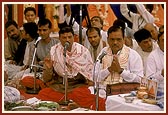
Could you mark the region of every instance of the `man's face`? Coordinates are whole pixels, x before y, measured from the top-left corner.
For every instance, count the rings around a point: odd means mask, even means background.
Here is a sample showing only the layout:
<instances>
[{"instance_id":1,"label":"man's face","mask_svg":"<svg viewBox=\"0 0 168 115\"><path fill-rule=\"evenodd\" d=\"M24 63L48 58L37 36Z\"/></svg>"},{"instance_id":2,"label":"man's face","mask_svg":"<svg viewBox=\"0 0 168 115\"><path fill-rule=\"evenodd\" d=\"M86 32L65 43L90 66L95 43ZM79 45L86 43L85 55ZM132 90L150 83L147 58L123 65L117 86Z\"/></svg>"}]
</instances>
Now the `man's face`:
<instances>
[{"instance_id":1,"label":"man's face","mask_svg":"<svg viewBox=\"0 0 168 115\"><path fill-rule=\"evenodd\" d=\"M153 48L152 38L147 38L149 39L142 40L139 44L139 45L142 49L144 52L150 52L154 49Z\"/></svg>"},{"instance_id":2,"label":"man's face","mask_svg":"<svg viewBox=\"0 0 168 115\"><path fill-rule=\"evenodd\" d=\"M20 30L13 25L10 25L6 30L9 37L15 40L19 38L20 34Z\"/></svg>"},{"instance_id":3,"label":"man's face","mask_svg":"<svg viewBox=\"0 0 168 115\"><path fill-rule=\"evenodd\" d=\"M35 22L36 16L33 11L28 11L25 15L25 20L26 18L27 22Z\"/></svg>"},{"instance_id":4,"label":"man's face","mask_svg":"<svg viewBox=\"0 0 168 115\"><path fill-rule=\"evenodd\" d=\"M153 39L156 40L157 40L158 35L158 31L157 31L156 27L149 25L144 27L144 28L150 32L152 36Z\"/></svg>"},{"instance_id":5,"label":"man's face","mask_svg":"<svg viewBox=\"0 0 168 115\"><path fill-rule=\"evenodd\" d=\"M22 38L23 38L28 41L31 41L32 39L29 34L28 35L24 29L23 29L21 33Z\"/></svg>"},{"instance_id":6,"label":"man's face","mask_svg":"<svg viewBox=\"0 0 168 115\"><path fill-rule=\"evenodd\" d=\"M125 45L131 48L133 47L133 42L131 37L125 37Z\"/></svg>"},{"instance_id":7,"label":"man's face","mask_svg":"<svg viewBox=\"0 0 168 115\"><path fill-rule=\"evenodd\" d=\"M91 31L88 31L88 39L90 43L93 47L98 47L98 46L100 42L101 36L99 36L98 32L95 30Z\"/></svg>"},{"instance_id":8,"label":"man's face","mask_svg":"<svg viewBox=\"0 0 168 115\"><path fill-rule=\"evenodd\" d=\"M111 49L113 54L117 54L119 50L121 50L123 46L124 42L124 40L121 29L118 30L114 32L109 33L108 39L108 43Z\"/></svg>"},{"instance_id":9,"label":"man's face","mask_svg":"<svg viewBox=\"0 0 168 115\"><path fill-rule=\"evenodd\" d=\"M69 42L70 44L69 48L68 46L68 51L71 51L72 45L74 41L74 37L72 33L71 32L67 32L67 33L60 34L60 35L59 39L63 47L65 43L65 42Z\"/></svg>"},{"instance_id":10,"label":"man's face","mask_svg":"<svg viewBox=\"0 0 168 115\"><path fill-rule=\"evenodd\" d=\"M47 25L43 25L39 27L38 25L38 31L40 37L41 35L42 39L46 39L49 38L49 35L51 31L49 27L49 24L45 24Z\"/></svg>"},{"instance_id":11,"label":"man's face","mask_svg":"<svg viewBox=\"0 0 168 115\"><path fill-rule=\"evenodd\" d=\"M98 18L92 18L91 21L91 25L92 27L96 27L100 29L104 26L100 23L100 19Z\"/></svg>"},{"instance_id":12,"label":"man's face","mask_svg":"<svg viewBox=\"0 0 168 115\"><path fill-rule=\"evenodd\" d=\"M164 52L164 34L162 34L159 39L158 44L161 50Z\"/></svg>"}]
</instances>

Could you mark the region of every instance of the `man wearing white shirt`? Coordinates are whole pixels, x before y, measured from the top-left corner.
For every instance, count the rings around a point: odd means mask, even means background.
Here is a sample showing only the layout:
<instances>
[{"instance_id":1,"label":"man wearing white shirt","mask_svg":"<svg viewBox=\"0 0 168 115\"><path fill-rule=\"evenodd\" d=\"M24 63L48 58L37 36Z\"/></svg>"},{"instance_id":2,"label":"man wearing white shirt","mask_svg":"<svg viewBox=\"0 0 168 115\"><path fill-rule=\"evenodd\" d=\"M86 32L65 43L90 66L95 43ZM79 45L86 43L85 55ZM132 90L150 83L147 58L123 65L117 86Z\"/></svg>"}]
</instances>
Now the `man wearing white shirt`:
<instances>
[{"instance_id":1,"label":"man wearing white shirt","mask_svg":"<svg viewBox=\"0 0 168 115\"><path fill-rule=\"evenodd\" d=\"M164 71L164 32L163 32L159 34L158 37L158 43L159 47L153 51L151 53L148 57L147 60L146 74L147 78L151 78L157 80L158 82L158 90L157 97L158 99L162 98L164 93L163 94L164 90L164 76L165 78Z\"/></svg>"},{"instance_id":2,"label":"man wearing white shirt","mask_svg":"<svg viewBox=\"0 0 168 115\"><path fill-rule=\"evenodd\" d=\"M106 85L109 84L113 84L125 82L138 82L139 84L141 77L145 76L143 74L143 67L142 60L139 54L134 50L133 50L125 45L124 44L124 30L118 26L113 26L109 28L108 33L108 38L107 38L109 46L102 49L99 55L101 55L104 50L107 54L102 58L102 62L100 74L100 80L101 82L100 87L106 90ZM97 67L96 67L95 71L96 75L98 71L99 71ZM102 91L104 91L103 89Z\"/></svg>"},{"instance_id":3,"label":"man wearing white shirt","mask_svg":"<svg viewBox=\"0 0 168 115\"><path fill-rule=\"evenodd\" d=\"M91 44L89 48L88 48L91 54L93 61L94 63L96 60L97 56L104 47L108 45L105 44L107 43L102 40L102 36L101 36L99 28L95 27L91 27L87 29L86 33L90 44Z\"/></svg>"},{"instance_id":4,"label":"man wearing white shirt","mask_svg":"<svg viewBox=\"0 0 168 115\"><path fill-rule=\"evenodd\" d=\"M154 19L153 15L149 12L147 10L143 4L136 4L136 6L138 13L134 13L129 10L127 6L127 4L121 4L120 7L121 14L128 20L131 22L132 22L132 28L134 31L134 32L142 28L143 28L146 23L154 23Z\"/></svg>"},{"instance_id":5,"label":"man wearing white shirt","mask_svg":"<svg viewBox=\"0 0 168 115\"><path fill-rule=\"evenodd\" d=\"M146 62L147 58L151 52L155 49L156 49L157 46L152 42L152 36L148 30L144 29L142 29L138 30L138 31L134 33L134 37L138 44L138 46L135 50L138 52L142 59L143 63L144 71L146 70Z\"/></svg>"}]
</instances>

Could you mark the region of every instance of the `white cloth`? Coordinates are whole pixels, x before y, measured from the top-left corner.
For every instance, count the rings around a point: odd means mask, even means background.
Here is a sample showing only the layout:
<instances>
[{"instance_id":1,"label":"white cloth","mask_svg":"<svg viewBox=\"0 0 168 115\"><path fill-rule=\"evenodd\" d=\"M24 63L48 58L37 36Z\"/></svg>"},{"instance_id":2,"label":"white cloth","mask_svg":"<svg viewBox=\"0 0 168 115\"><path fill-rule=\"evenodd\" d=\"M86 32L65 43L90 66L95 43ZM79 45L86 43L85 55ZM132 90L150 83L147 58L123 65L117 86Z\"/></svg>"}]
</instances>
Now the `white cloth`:
<instances>
[{"instance_id":1,"label":"white cloth","mask_svg":"<svg viewBox=\"0 0 168 115\"><path fill-rule=\"evenodd\" d=\"M4 102L8 102L12 103L16 102L20 100L20 93L16 88L8 86L4 86Z\"/></svg>"},{"instance_id":2,"label":"white cloth","mask_svg":"<svg viewBox=\"0 0 168 115\"><path fill-rule=\"evenodd\" d=\"M34 43L34 39L32 42L27 42L27 43L24 56L23 64L25 65L29 65L30 64L29 60L30 58L30 53L31 49L29 48L33 47Z\"/></svg>"},{"instance_id":3,"label":"white cloth","mask_svg":"<svg viewBox=\"0 0 168 115\"><path fill-rule=\"evenodd\" d=\"M138 45L139 46L135 49L141 57L143 62L144 72L145 75L146 68L146 64L147 58L151 52L144 52L140 46ZM156 49L157 48L156 44L153 43L153 47L152 51Z\"/></svg>"},{"instance_id":4,"label":"white cloth","mask_svg":"<svg viewBox=\"0 0 168 115\"><path fill-rule=\"evenodd\" d=\"M164 69L164 53L158 46L158 48L151 52L147 59L146 74L147 78L152 78L158 81L158 91L160 91L164 94L164 77L160 74L162 73L162 69ZM163 95L161 96L160 97L164 96Z\"/></svg>"},{"instance_id":5,"label":"white cloth","mask_svg":"<svg viewBox=\"0 0 168 115\"><path fill-rule=\"evenodd\" d=\"M150 77L155 77L157 80L162 81L164 80L164 78L161 74L162 69L164 69L164 53L158 46L158 48L151 52L147 59L147 65L146 72L146 76L148 77L152 76Z\"/></svg>"},{"instance_id":6,"label":"white cloth","mask_svg":"<svg viewBox=\"0 0 168 115\"><path fill-rule=\"evenodd\" d=\"M132 22L133 26L132 24L132 28L134 31L135 32L141 28L143 28L146 23L154 23L154 19L153 15L148 12L143 4L136 4L137 9L140 14L136 13L134 13L128 10L127 5L128 4L120 4L120 10L122 15L131 22Z\"/></svg>"},{"instance_id":7,"label":"white cloth","mask_svg":"<svg viewBox=\"0 0 168 115\"><path fill-rule=\"evenodd\" d=\"M119 94L121 95L116 95L108 96L105 103L106 107L106 111L116 111L120 112L120 111L124 112L122 111L128 111L126 112L131 111L159 111L159 112L164 110L159 107L159 106L151 104L143 103L142 104L142 100L138 99L135 97L132 103L126 103L124 97L126 95L130 95L128 94Z\"/></svg>"},{"instance_id":8,"label":"white cloth","mask_svg":"<svg viewBox=\"0 0 168 115\"><path fill-rule=\"evenodd\" d=\"M66 56L66 67L64 62L64 58L63 51L64 53L64 48L60 42L52 47L51 48L50 55L52 60L54 61L53 65L54 69L57 73L59 75L63 77L64 75L64 68L67 72L68 76L68 78L72 78L76 76L79 73L83 75L86 79L92 80L92 75L93 63L89 50L82 45L78 43L74 42L72 46L71 52L70 53L67 49Z\"/></svg>"},{"instance_id":9,"label":"white cloth","mask_svg":"<svg viewBox=\"0 0 168 115\"><path fill-rule=\"evenodd\" d=\"M10 60L9 61L5 61L4 63L5 65L5 69L8 75L8 79L11 80L13 79L18 72L20 72L20 71L22 67L23 66L18 66L13 64L9 64Z\"/></svg>"},{"instance_id":10,"label":"white cloth","mask_svg":"<svg viewBox=\"0 0 168 115\"><path fill-rule=\"evenodd\" d=\"M4 63L5 67L4 65L4 69L7 73L9 81L10 80L14 81L14 80L22 78L24 74L26 74L30 72L30 69L29 68L25 70L22 70L21 72L21 70L23 66L13 65L15 64L9 64L10 59L9 61L5 61Z\"/></svg>"}]
</instances>

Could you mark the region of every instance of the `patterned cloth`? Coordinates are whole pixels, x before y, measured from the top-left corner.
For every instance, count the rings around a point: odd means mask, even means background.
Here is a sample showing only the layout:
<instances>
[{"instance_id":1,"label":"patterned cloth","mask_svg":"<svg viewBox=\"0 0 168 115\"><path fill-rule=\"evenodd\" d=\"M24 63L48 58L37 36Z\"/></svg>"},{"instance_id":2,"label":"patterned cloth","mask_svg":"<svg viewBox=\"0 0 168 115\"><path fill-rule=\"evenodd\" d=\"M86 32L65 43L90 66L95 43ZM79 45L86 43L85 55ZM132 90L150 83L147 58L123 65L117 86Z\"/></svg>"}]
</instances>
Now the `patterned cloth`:
<instances>
[{"instance_id":1,"label":"patterned cloth","mask_svg":"<svg viewBox=\"0 0 168 115\"><path fill-rule=\"evenodd\" d=\"M66 63L71 66L69 67L66 66L66 70L68 75L68 78L72 78L78 74L78 72L84 76L86 77L84 78L91 80L92 82L92 74L93 66L93 62L91 58L90 51L89 53L88 49L83 46L79 44L74 42L72 46L72 48L71 52L68 52L67 50ZM59 76L64 76L64 58L63 54L64 50L63 45L62 47L61 43L58 43L58 44L52 47L50 52L51 56L51 60L55 61L54 62L53 66L55 71L56 71Z\"/></svg>"},{"instance_id":2,"label":"patterned cloth","mask_svg":"<svg viewBox=\"0 0 168 115\"><path fill-rule=\"evenodd\" d=\"M124 46L118 55L118 58L121 68L126 69L128 62L129 52L129 48L124 45ZM111 74L105 79L104 84L111 84L111 82L113 82L113 84L120 82L123 82L123 79L118 73L114 72L112 76ZM107 52L108 55L105 56L102 61L103 69L105 69L110 66L113 59L113 55L111 50L110 47L108 47L106 52ZM113 81L110 80L112 80L111 77L115 77L113 79Z\"/></svg>"},{"instance_id":3,"label":"patterned cloth","mask_svg":"<svg viewBox=\"0 0 168 115\"><path fill-rule=\"evenodd\" d=\"M4 102L8 102L12 103L16 102L20 100L20 93L16 88L8 86L4 86Z\"/></svg>"}]
</instances>

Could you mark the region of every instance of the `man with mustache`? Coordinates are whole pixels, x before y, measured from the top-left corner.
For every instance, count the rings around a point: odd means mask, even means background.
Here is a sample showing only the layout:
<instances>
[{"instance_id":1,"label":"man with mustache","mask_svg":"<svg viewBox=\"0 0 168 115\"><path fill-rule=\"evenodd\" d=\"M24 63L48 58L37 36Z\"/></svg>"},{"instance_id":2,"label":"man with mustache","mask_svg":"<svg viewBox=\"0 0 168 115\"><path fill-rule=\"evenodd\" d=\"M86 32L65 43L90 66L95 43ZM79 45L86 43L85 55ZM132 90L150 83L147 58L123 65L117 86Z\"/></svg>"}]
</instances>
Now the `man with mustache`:
<instances>
[{"instance_id":1,"label":"man with mustache","mask_svg":"<svg viewBox=\"0 0 168 115\"><path fill-rule=\"evenodd\" d=\"M7 32L8 37L9 38L5 39L4 48L5 46L5 57L6 61L9 60L10 60L9 63L18 65L22 66L23 65L23 61L26 45L26 40L24 39L22 39L18 24L13 20L9 20L7 23L6 21L5 28ZM6 54L6 52L7 51L10 53Z\"/></svg>"},{"instance_id":2,"label":"man with mustache","mask_svg":"<svg viewBox=\"0 0 168 115\"><path fill-rule=\"evenodd\" d=\"M139 83L142 77L144 76L143 71L143 67L142 60L139 54L134 50L124 45L124 29L121 27L117 25L116 25L114 26L113 26L108 29L108 37L107 39L109 46L103 48L98 56L102 54L102 52L106 52L107 54L102 59L102 64L100 74L101 77L99 78L100 82L100 88L104 90L105 92L106 88L106 85L109 84L114 84L126 82L135 82ZM98 69L96 66L96 71L97 73Z\"/></svg>"}]
</instances>

